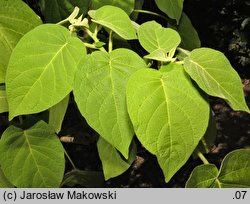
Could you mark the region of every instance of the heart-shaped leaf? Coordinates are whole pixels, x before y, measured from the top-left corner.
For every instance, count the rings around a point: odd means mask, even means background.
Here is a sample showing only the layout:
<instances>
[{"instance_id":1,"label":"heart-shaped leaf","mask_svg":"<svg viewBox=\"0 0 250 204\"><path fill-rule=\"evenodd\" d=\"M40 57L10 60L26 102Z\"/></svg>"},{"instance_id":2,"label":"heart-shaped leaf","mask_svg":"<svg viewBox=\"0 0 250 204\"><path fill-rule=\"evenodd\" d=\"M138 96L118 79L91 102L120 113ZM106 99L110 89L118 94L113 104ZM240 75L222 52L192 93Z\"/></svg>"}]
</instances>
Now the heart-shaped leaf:
<instances>
[{"instance_id":1,"label":"heart-shaped leaf","mask_svg":"<svg viewBox=\"0 0 250 204\"><path fill-rule=\"evenodd\" d=\"M45 18L45 21L48 23L56 23L62 20L67 18L73 11L75 7L78 7L80 10L80 14L85 15L88 9L89 4L89 0L80 0L82 1L76 0L39 0L39 4L42 12Z\"/></svg>"},{"instance_id":2,"label":"heart-shaped leaf","mask_svg":"<svg viewBox=\"0 0 250 204\"><path fill-rule=\"evenodd\" d=\"M12 126L6 129L1 138L0 143L0 159L1 167L7 179L17 187L22 187L29 188L34 187L38 188L42 187L51 188L59 187L63 177L65 164L63 147L58 138L54 133L54 130L49 125L42 121L40 121L30 128L25 130Z\"/></svg>"},{"instance_id":3,"label":"heart-shaped leaf","mask_svg":"<svg viewBox=\"0 0 250 204\"><path fill-rule=\"evenodd\" d=\"M100 137L97 144L98 150L99 155L102 162L103 169L105 180L107 180L111 178L116 177L125 172L130 166L135 159L136 155L136 146L133 142L132 145L130 153L128 160L124 160L116 149L102 138Z\"/></svg>"},{"instance_id":4,"label":"heart-shaped leaf","mask_svg":"<svg viewBox=\"0 0 250 204\"><path fill-rule=\"evenodd\" d=\"M200 165L194 169L187 182L186 185L187 188L250 188L250 149L241 149L233 151L226 155L222 162L219 172L215 165L211 164Z\"/></svg>"},{"instance_id":5,"label":"heart-shaped leaf","mask_svg":"<svg viewBox=\"0 0 250 204\"><path fill-rule=\"evenodd\" d=\"M78 64L85 54L86 50L82 42L78 38L70 36L70 32L62 26L49 24L45 24L35 28L24 36L19 42L13 51L10 60L6 76L6 90L9 106L9 118L11 119L17 115L37 113L47 109L58 103L72 91L72 86L74 77Z\"/></svg>"},{"instance_id":6,"label":"heart-shaped leaf","mask_svg":"<svg viewBox=\"0 0 250 204\"><path fill-rule=\"evenodd\" d=\"M147 150L156 155L160 165L164 173L166 182L168 182L172 177L188 159L203 136L208 125L209 113L209 106L206 100L202 97L197 89L193 85L190 79L184 71L183 66L176 64L170 64L161 68L161 71L150 69L142 69L133 74L129 80L127 88L127 102L129 114L133 124L137 136L140 141Z\"/></svg>"},{"instance_id":7,"label":"heart-shaped leaf","mask_svg":"<svg viewBox=\"0 0 250 204\"><path fill-rule=\"evenodd\" d=\"M176 48L180 44L181 40L180 36L179 35L175 30L168 28L163 28L161 25L154 21L151 21L144 23L139 27L138 34L138 38L140 43L144 49L150 53L151 53L157 50L162 50L166 53Z\"/></svg>"},{"instance_id":8,"label":"heart-shaped leaf","mask_svg":"<svg viewBox=\"0 0 250 204\"><path fill-rule=\"evenodd\" d=\"M127 40L137 39L136 33L131 21L126 13L121 9L117 7L111 6L104 6L96 10L92 10L88 12L88 13L92 19L93 23L94 22L110 29L116 33L121 37Z\"/></svg>"},{"instance_id":9,"label":"heart-shaped leaf","mask_svg":"<svg viewBox=\"0 0 250 204\"><path fill-rule=\"evenodd\" d=\"M178 23L182 13L183 5L184 0L155 0L156 3L159 9L165 13L171 18L176 20L177 22Z\"/></svg>"},{"instance_id":10,"label":"heart-shaped leaf","mask_svg":"<svg viewBox=\"0 0 250 204\"><path fill-rule=\"evenodd\" d=\"M18 0L1 0L0 3L0 15L1 13L0 22L0 78L0 83L5 83L5 75L9 60L12 51L22 36L29 31L42 23L39 17L34 13L32 9L22 1Z\"/></svg>"},{"instance_id":11,"label":"heart-shaped leaf","mask_svg":"<svg viewBox=\"0 0 250 204\"><path fill-rule=\"evenodd\" d=\"M135 0L128 0L124 1L118 0L92 0L91 3L92 8L95 9L99 9L101 7L106 5L110 5L118 7L125 11L128 15L130 15L134 9Z\"/></svg>"},{"instance_id":12,"label":"heart-shaped leaf","mask_svg":"<svg viewBox=\"0 0 250 204\"><path fill-rule=\"evenodd\" d=\"M134 133L133 127L128 116L126 104L126 87L129 77L136 71L147 66L146 65L142 58L132 51L127 49L117 49L109 53L97 51L86 57L86 59L82 61L81 65L76 74L74 89L74 94L76 102L81 113L86 119L89 125L96 131L106 140L123 154L125 158L128 158L129 147Z\"/></svg>"},{"instance_id":13,"label":"heart-shaped leaf","mask_svg":"<svg viewBox=\"0 0 250 204\"><path fill-rule=\"evenodd\" d=\"M189 57L185 58L184 62L184 66L185 70L191 77L195 81L196 81L200 88L204 90L207 94L225 99L234 110L240 110L250 112L250 111L246 104L244 97L242 85L241 80L236 71L231 67L230 63L223 53L209 48L200 48L192 51Z\"/></svg>"}]
</instances>

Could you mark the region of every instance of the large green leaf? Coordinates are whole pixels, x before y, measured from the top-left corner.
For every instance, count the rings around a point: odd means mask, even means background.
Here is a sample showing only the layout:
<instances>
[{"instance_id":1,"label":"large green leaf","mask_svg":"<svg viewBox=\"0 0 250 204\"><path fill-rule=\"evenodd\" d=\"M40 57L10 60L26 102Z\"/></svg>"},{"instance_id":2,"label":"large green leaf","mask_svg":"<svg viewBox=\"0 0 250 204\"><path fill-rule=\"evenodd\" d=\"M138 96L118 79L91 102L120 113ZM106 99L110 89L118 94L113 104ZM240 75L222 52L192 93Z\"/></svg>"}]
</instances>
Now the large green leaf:
<instances>
[{"instance_id":1,"label":"large green leaf","mask_svg":"<svg viewBox=\"0 0 250 204\"><path fill-rule=\"evenodd\" d=\"M45 188L54 187L59 187L63 177L65 164L63 147L58 138L54 133L54 130L49 125L42 121L40 121L30 128L25 130L12 126L6 129L1 138L0 143L0 159L1 167L7 179L17 187L23 187L27 188L32 187L47 187Z\"/></svg>"},{"instance_id":2,"label":"large green leaf","mask_svg":"<svg viewBox=\"0 0 250 204\"><path fill-rule=\"evenodd\" d=\"M5 75L8 64L9 59L12 52L17 43L23 35L35 27L41 24L40 18L23 2L19 0L0 0L0 83L5 83Z\"/></svg>"},{"instance_id":3,"label":"large green leaf","mask_svg":"<svg viewBox=\"0 0 250 204\"><path fill-rule=\"evenodd\" d=\"M76 74L74 89L74 94L76 102L81 113L86 119L89 125L96 131L106 140L123 154L125 158L128 158L129 148L134 132L132 125L127 112L126 101L126 87L129 77L136 71L147 66L145 63L137 54L130 50L126 49L117 49L109 53L98 51L94 52L83 60L81 65Z\"/></svg>"},{"instance_id":4,"label":"large green leaf","mask_svg":"<svg viewBox=\"0 0 250 204\"><path fill-rule=\"evenodd\" d=\"M77 38L70 36L70 32L62 26L49 24L45 24L35 28L24 36L19 42L13 51L10 60L6 76L6 89L9 106L10 119L18 115L25 114L30 114L40 112L45 110L60 102L63 98L67 96L72 89L73 80L78 64L86 52L86 50L82 42Z\"/></svg>"},{"instance_id":5,"label":"large green leaf","mask_svg":"<svg viewBox=\"0 0 250 204\"><path fill-rule=\"evenodd\" d=\"M7 112L8 112L9 108L8 107L8 102L7 101L6 94L5 90L0 88L0 113Z\"/></svg>"},{"instance_id":6,"label":"large green leaf","mask_svg":"<svg viewBox=\"0 0 250 204\"><path fill-rule=\"evenodd\" d=\"M178 29L178 33L180 34L182 43L181 42L181 47L188 50L192 50L201 46L201 43L197 32L193 26L190 20L187 15L183 12L177 29Z\"/></svg>"},{"instance_id":7,"label":"large green leaf","mask_svg":"<svg viewBox=\"0 0 250 204\"><path fill-rule=\"evenodd\" d=\"M0 188L14 188L14 185L9 182L9 181L4 174L1 168L0 169Z\"/></svg>"},{"instance_id":8,"label":"large green leaf","mask_svg":"<svg viewBox=\"0 0 250 204\"><path fill-rule=\"evenodd\" d=\"M200 88L204 90L207 94L225 99L234 110L241 110L245 111L250 112L246 104L244 97L242 85L241 80L236 71L231 67L230 63L223 53L209 48L200 48L192 51L189 57L185 58L184 63L184 67L186 71L191 77L192 79L196 81Z\"/></svg>"},{"instance_id":9,"label":"large green leaf","mask_svg":"<svg viewBox=\"0 0 250 204\"><path fill-rule=\"evenodd\" d=\"M150 21L145 23L144 23L139 27L138 34L139 41L143 48L150 53L154 52L158 50L162 50L166 53L174 49L180 44L181 40L180 36L179 35L175 30L168 28L163 28L161 25L154 21Z\"/></svg>"},{"instance_id":10,"label":"large green leaf","mask_svg":"<svg viewBox=\"0 0 250 204\"><path fill-rule=\"evenodd\" d=\"M110 5L118 7L125 11L129 16L132 12L134 8L135 0L128 0L124 1L118 0L93 0L91 1L92 5L91 3L93 9L98 9L103 6L108 5Z\"/></svg>"},{"instance_id":11,"label":"large green leaf","mask_svg":"<svg viewBox=\"0 0 250 204\"><path fill-rule=\"evenodd\" d=\"M50 108L49 111L49 122L48 122L50 126L54 127L56 133L59 133L61 129L62 124L65 116L69 101L69 95L67 95L64 99L57 104Z\"/></svg>"},{"instance_id":12,"label":"large green leaf","mask_svg":"<svg viewBox=\"0 0 250 204\"><path fill-rule=\"evenodd\" d=\"M73 11L75 7L77 7L81 10L80 11L79 13L85 15L88 9L89 5L89 0L39 0L40 7L43 14L47 23L56 23L62 20L67 18Z\"/></svg>"},{"instance_id":13,"label":"large green leaf","mask_svg":"<svg viewBox=\"0 0 250 204\"><path fill-rule=\"evenodd\" d=\"M178 23L182 13L183 5L184 0L155 0L156 3L159 9L165 13L171 18L176 20L177 22Z\"/></svg>"},{"instance_id":14,"label":"large green leaf","mask_svg":"<svg viewBox=\"0 0 250 204\"><path fill-rule=\"evenodd\" d=\"M236 150L229 153L223 160L219 172L216 166L212 164L204 165L199 166L194 169L187 182L186 185L187 188L250 188L250 149L239 149L241 150Z\"/></svg>"},{"instance_id":15,"label":"large green leaf","mask_svg":"<svg viewBox=\"0 0 250 204\"><path fill-rule=\"evenodd\" d=\"M92 19L92 21L96 23L104 26L110 29L116 33L121 37L127 40L137 39L136 32L128 15L121 9L117 7L111 6L104 6L96 10L92 10L88 12L88 13Z\"/></svg>"},{"instance_id":16,"label":"large green leaf","mask_svg":"<svg viewBox=\"0 0 250 204\"><path fill-rule=\"evenodd\" d=\"M208 125L209 113L209 106L206 100L202 97L197 89L193 85L190 79L184 71L183 66L176 64L170 64L161 68L161 71L150 69L142 69L133 74L129 80L127 88L127 102L129 114L133 124L137 136L140 141L147 150L156 155L165 177L167 183L172 177L188 159L203 136Z\"/></svg>"},{"instance_id":17,"label":"large green leaf","mask_svg":"<svg viewBox=\"0 0 250 204\"><path fill-rule=\"evenodd\" d=\"M107 180L111 178L116 177L125 172L130 166L135 159L136 155L136 146L133 142L128 160L124 160L116 149L106 141L102 138L100 137L97 144L98 150L99 155L102 162L103 169L105 180Z\"/></svg>"}]
</instances>

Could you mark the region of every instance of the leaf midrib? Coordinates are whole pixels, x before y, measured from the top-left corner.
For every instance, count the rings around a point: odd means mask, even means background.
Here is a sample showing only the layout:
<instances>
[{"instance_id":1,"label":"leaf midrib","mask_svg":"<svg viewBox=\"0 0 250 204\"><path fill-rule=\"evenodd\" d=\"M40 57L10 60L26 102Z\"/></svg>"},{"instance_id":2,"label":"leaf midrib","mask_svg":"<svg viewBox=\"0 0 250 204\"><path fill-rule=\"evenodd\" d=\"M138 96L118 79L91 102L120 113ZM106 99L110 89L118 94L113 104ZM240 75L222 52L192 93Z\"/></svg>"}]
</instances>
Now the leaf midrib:
<instances>
[{"instance_id":1,"label":"leaf midrib","mask_svg":"<svg viewBox=\"0 0 250 204\"><path fill-rule=\"evenodd\" d=\"M28 136L27 131L24 131L23 134L25 137L25 141L26 139L30 152L30 153L36 165L35 164L37 171L42 179L44 186L47 186L46 182L39 168L37 167L39 166L37 161L33 153L32 148L30 142L28 138L29 134Z\"/></svg>"},{"instance_id":2,"label":"leaf midrib","mask_svg":"<svg viewBox=\"0 0 250 204\"><path fill-rule=\"evenodd\" d=\"M172 133L171 124L170 113L168 101L168 97L165 85L163 79L163 78L160 79L162 87L164 94L166 100L165 101L167 108L167 113L168 123L169 129L170 141L170 145L171 143L169 150L169 159L170 161L173 159L171 159L173 143L172 136L171 131Z\"/></svg>"}]
</instances>

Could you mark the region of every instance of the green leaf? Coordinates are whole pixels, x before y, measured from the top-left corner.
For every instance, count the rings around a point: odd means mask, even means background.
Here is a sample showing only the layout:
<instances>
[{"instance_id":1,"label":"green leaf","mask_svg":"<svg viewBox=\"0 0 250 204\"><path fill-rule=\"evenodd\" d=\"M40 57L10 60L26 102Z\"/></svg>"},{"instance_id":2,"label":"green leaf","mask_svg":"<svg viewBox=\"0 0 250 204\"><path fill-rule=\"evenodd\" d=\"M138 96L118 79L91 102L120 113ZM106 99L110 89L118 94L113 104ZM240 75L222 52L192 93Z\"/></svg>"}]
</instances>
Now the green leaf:
<instances>
[{"instance_id":1,"label":"green leaf","mask_svg":"<svg viewBox=\"0 0 250 204\"><path fill-rule=\"evenodd\" d=\"M205 188L214 187L218 187L218 184L216 180L218 174L218 170L216 166L213 164L205 164L196 167L191 174L187 182L185 187L188 188Z\"/></svg>"},{"instance_id":2,"label":"green leaf","mask_svg":"<svg viewBox=\"0 0 250 204\"><path fill-rule=\"evenodd\" d=\"M132 145L128 160L124 160L116 149L102 138L100 137L97 144L98 150L99 155L102 162L105 180L107 180L111 178L116 177L125 172L130 166L135 159L136 155L136 147L135 143L132 143Z\"/></svg>"},{"instance_id":3,"label":"green leaf","mask_svg":"<svg viewBox=\"0 0 250 204\"><path fill-rule=\"evenodd\" d=\"M106 5L110 5L118 7L125 11L128 15L130 15L134 9L135 0L128 0L124 1L118 0L93 0L91 1L92 5L91 3L93 9L95 9L95 10L100 8L101 7Z\"/></svg>"},{"instance_id":4,"label":"green leaf","mask_svg":"<svg viewBox=\"0 0 250 204\"><path fill-rule=\"evenodd\" d=\"M9 105L10 119L18 115L37 113L47 109L58 103L72 91L72 86L75 72L80 61L86 53L86 50L82 42L78 38L70 36L70 32L62 26L49 24L45 24L35 28L24 36L19 42L13 51L10 60L6 76L6 87L7 97Z\"/></svg>"},{"instance_id":5,"label":"green leaf","mask_svg":"<svg viewBox=\"0 0 250 204\"><path fill-rule=\"evenodd\" d=\"M29 188L33 187L40 188L42 187L51 188L59 187L63 177L65 164L63 147L58 138L54 133L54 130L49 125L42 121L40 121L30 128L25 130L12 126L6 129L1 138L0 143L0 159L1 167L7 179L17 187Z\"/></svg>"},{"instance_id":6,"label":"green leaf","mask_svg":"<svg viewBox=\"0 0 250 204\"><path fill-rule=\"evenodd\" d=\"M45 18L45 21L48 23L56 23L62 20L67 18L73 11L75 7L79 7L80 9L80 14L83 14L83 16L85 15L88 9L89 4L89 0L39 0L39 4L42 12Z\"/></svg>"},{"instance_id":7,"label":"green leaf","mask_svg":"<svg viewBox=\"0 0 250 204\"><path fill-rule=\"evenodd\" d=\"M134 132L133 127L128 116L126 104L126 87L129 77L136 71L147 66L146 65L142 58L132 51L127 49L117 49L109 53L98 51L94 52L83 60L81 65L76 74L74 89L74 96L79 109L81 113L86 119L89 125L96 131L106 140L123 154L125 158L128 158L129 148Z\"/></svg>"},{"instance_id":8,"label":"green leaf","mask_svg":"<svg viewBox=\"0 0 250 204\"><path fill-rule=\"evenodd\" d=\"M201 96L199 92L194 86L181 65L172 63L162 67L160 71L152 69L142 69L133 74L129 80L127 87L127 104L130 117L134 126L135 131L138 138L142 144L147 150L156 155L164 174L167 183L171 178L186 162L205 133L208 124L209 114L209 106L206 100Z\"/></svg>"},{"instance_id":9,"label":"green leaf","mask_svg":"<svg viewBox=\"0 0 250 204\"><path fill-rule=\"evenodd\" d=\"M195 168L189 178L186 184L186 188L249 188L250 186L250 149L240 149L231 152L225 156L223 160L219 172L215 165L210 164L206 165L202 165Z\"/></svg>"},{"instance_id":10,"label":"green leaf","mask_svg":"<svg viewBox=\"0 0 250 204\"><path fill-rule=\"evenodd\" d=\"M22 36L26 33L42 23L39 17L23 2L19 0L1 0L0 3L0 15L1 13L0 22L0 78L0 83L5 83L5 75L9 60L12 51Z\"/></svg>"},{"instance_id":11,"label":"green leaf","mask_svg":"<svg viewBox=\"0 0 250 204\"><path fill-rule=\"evenodd\" d=\"M192 50L201 46L201 43L197 32L193 26L190 20L187 15L183 12L177 29L178 29L178 33L180 34L182 42L181 43L181 47L188 50Z\"/></svg>"},{"instance_id":12,"label":"green leaf","mask_svg":"<svg viewBox=\"0 0 250 204\"><path fill-rule=\"evenodd\" d=\"M116 33L121 37L127 40L137 39L136 33L131 21L126 13L121 9L117 7L111 6L104 6L96 10L92 10L88 12L88 13L92 19L93 23L94 22L110 29Z\"/></svg>"},{"instance_id":13,"label":"green leaf","mask_svg":"<svg viewBox=\"0 0 250 204\"><path fill-rule=\"evenodd\" d=\"M6 94L5 90L0 89L0 113L7 112L8 112L9 108L8 107L8 103L6 98Z\"/></svg>"},{"instance_id":14,"label":"green leaf","mask_svg":"<svg viewBox=\"0 0 250 204\"><path fill-rule=\"evenodd\" d=\"M49 125L53 127L54 127L56 133L59 133L61 129L62 124L65 116L69 101L69 95L67 95L64 99L57 104L50 108L49 111Z\"/></svg>"},{"instance_id":15,"label":"green leaf","mask_svg":"<svg viewBox=\"0 0 250 204\"><path fill-rule=\"evenodd\" d=\"M4 174L1 168L0 169L0 188L14 188L15 186L9 182L9 181Z\"/></svg>"},{"instance_id":16,"label":"green leaf","mask_svg":"<svg viewBox=\"0 0 250 204\"><path fill-rule=\"evenodd\" d=\"M223 53L209 48L200 48L192 51L189 57L185 58L184 62L184 66L185 70L191 77L199 86L200 88L204 90L207 94L225 99L231 107L235 110L240 110L250 112L245 102L243 90L241 80L236 71L232 67L230 63Z\"/></svg>"},{"instance_id":17,"label":"green leaf","mask_svg":"<svg viewBox=\"0 0 250 204\"><path fill-rule=\"evenodd\" d=\"M173 49L175 49L180 44L181 40L180 36L179 35L175 30L168 28L163 28L161 25L154 21L151 21L144 23L139 27L138 34L139 41L142 46L147 52L151 53L157 50L164 50L166 53Z\"/></svg>"},{"instance_id":18,"label":"green leaf","mask_svg":"<svg viewBox=\"0 0 250 204\"><path fill-rule=\"evenodd\" d=\"M102 172L96 171L84 171L76 169L73 170L65 174L63 181L61 185L61 186L74 187L79 186L87 188L99 188L104 187L104 176Z\"/></svg>"},{"instance_id":19,"label":"green leaf","mask_svg":"<svg viewBox=\"0 0 250 204\"><path fill-rule=\"evenodd\" d=\"M166 14L171 18L176 20L177 22L178 23L182 13L183 5L184 0L155 0L156 3L159 9Z\"/></svg>"}]
</instances>

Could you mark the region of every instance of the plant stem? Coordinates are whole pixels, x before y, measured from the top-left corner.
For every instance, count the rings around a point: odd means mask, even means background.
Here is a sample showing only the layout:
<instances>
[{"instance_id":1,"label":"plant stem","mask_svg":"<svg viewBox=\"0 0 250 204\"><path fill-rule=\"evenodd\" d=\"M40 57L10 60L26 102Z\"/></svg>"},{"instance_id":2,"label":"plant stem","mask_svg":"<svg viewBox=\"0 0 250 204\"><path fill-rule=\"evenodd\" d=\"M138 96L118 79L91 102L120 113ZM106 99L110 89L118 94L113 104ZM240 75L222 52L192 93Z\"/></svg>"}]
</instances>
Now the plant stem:
<instances>
[{"instance_id":1,"label":"plant stem","mask_svg":"<svg viewBox=\"0 0 250 204\"><path fill-rule=\"evenodd\" d=\"M59 25L63 25L68 22L69 22L69 19L67 18L55 24Z\"/></svg>"},{"instance_id":2,"label":"plant stem","mask_svg":"<svg viewBox=\"0 0 250 204\"><path fill-rule=\"evenodd\" d=\"M94 41L96 43L100 42L98 38L97 37L97 33L95 33L97 32L93 33L87 28L85 28L85 31ZM100 49L98 50L105 52L108 52L102 47L96 49Z\"/></svg>"},{"instance_id":3,"label":"plant stem","mask_svg":"<svg viewBox=\"0 0 250 204\"><path fill-rule=\"evenodd\" d=\"M84 44L87 48L98 49L95 45L88 43L84 43Z\"/></svg>"},{"instance_id":4,"label":"plant stem","mask_svg":"<svg viewBox=\"0 0 250 204\"><path fill-rule=\"evenodd\" d=\"M109 38L108 51L111 52L113 48L113 34L112 29L109 34Z\"/></svg>"},{"instance_id":5,"label":"plant stem","mask_svg":"<svg viewBox=\"0 0 250 204\"><path fill-rule=\"evenodd\" d=\"M73 168L73 169L77 169L75 165L70 157L65 149L64 148L64 152L66 156L71 164Z\"/></svg>"},{"instance_id":6,"label":"plant stem","mask_svg":"<svg viewBox=\"0 0 250 204\"><path fill-rule=\"evenodd\" d=\"M196 148L195 152L200 159L201 159L204 164L209 164L208 160L207 160L203 154L197 149Z\"/></svg>"},{"instance_id":7,"label":"plant stem","mask_svg":"<svg viewBox=\"0 0 250 204\"><path fill-rule=\"evenodd\" d=\"M143 10L135 10L132 12L143 13L148 14L156 16L163 18L163 19L168 21L169 19L166 17L162 15L151 11Z\"/></svg>"}]
</instances>

